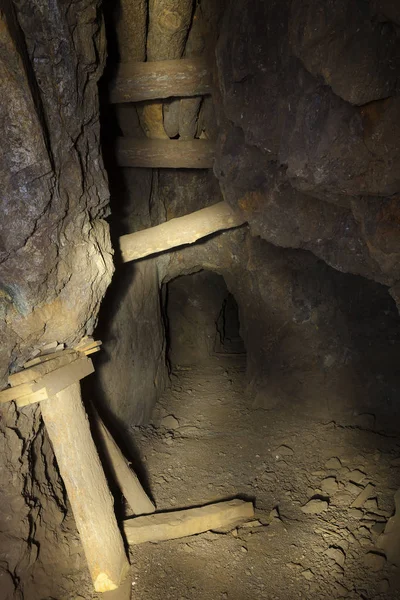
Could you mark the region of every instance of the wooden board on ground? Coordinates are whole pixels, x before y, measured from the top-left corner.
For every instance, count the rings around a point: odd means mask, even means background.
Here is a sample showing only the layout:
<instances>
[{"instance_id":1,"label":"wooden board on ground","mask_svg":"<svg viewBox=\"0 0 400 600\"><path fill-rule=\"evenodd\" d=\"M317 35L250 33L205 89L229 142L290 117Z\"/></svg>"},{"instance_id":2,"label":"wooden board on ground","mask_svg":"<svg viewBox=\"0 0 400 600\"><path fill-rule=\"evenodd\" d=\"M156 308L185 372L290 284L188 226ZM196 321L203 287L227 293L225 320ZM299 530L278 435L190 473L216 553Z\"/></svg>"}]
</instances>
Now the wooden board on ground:
<instances>
[{"instance_id":1,"label":"wooden board on ground","mask_svg":"<svg viewBox=\"0 0 400 600\"><path fill-rule=\"evenodd\" d=\"M124 522L124 531L128 543L134 545L146 542L157 542L172 539L176 539L201 533L206 531L213 530L234 528L249 520L254 519L254 508L252 503L240 500L231 500L201 507L171 512L159 513L134 518Z\"/></svg>"},{"instance_id":2,"label":"wooden board on ground","mask_svg":"<svg viewBox=\"0 0 400 600\"><path fill-rule=\"evenodd\" d=\"M122 137L117 140L116 147L116 159L119 166L124 167L159 168L175 168L208 169L214 165L215 145L212 141L198 139L190 141L151 139L144 139L124 138Z\"/></svg>"},{"instance_id":3,"label":"wooden board on ground","mask_svg":"<svg viewBox=\"0 0 400 600\"><path fill-rule=\"evenodd\" d=\"M96 349L102 345L102 341L98 340L89 339L85 340L82 340L74 349L77 351L83 352L85 353L89 351L89 350Z\"/></svg>"},{"instance_id":4,"label":"wooden board on ground","mask_svg":"<svg viewBox=\"0 0 400 600\"><path fill-rule=\"evenodd\" d=\"M204 59L186 59L144 62L136 62L120 63L116 78L111 84L110 91L110 103L139 102L149 100L176 97L198 96L210 94L212 79L209 66Z\"/></svg>"}]
</instances>

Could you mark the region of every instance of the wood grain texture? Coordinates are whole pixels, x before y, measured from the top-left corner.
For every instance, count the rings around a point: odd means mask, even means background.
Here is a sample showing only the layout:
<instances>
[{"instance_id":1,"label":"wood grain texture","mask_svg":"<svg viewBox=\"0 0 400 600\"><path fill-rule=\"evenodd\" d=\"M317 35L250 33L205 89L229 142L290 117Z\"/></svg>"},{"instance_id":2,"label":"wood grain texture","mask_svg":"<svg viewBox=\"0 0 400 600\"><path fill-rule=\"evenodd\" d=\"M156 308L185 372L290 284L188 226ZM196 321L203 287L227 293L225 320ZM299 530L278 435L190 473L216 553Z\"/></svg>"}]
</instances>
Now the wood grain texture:
<instances>
[{"instance_id":1,"label":"wood grain texture","mask_svg":"<svg viewBox=\"0 0 400 600\"><path fill-rule=\"evenodd\" d=\"M147 43L147 57L148 61L159 60L175 59L181 57L185 46L188 30L192 21L193 0L149 0L149 25Z\"/></svg>"},{"instance_id":2,"label":"wood grain texture","mask_svg":"<svg viewBox=\"0 0 400 600\"><path fill-rule=\"evenodd\" d=\"M201 507L165 513L157 513L124 521L124 530L127 541L131 545L139 544L150 541L155 542L185 537L201 533L209 530L226 529L234 528L244 522L254 518L253 503L240 500L232 500Z\"/></svg>"},{"instance_id":3,"label":"wood grain texture","mask_svg":"<svg viewBox=\"0 0 400 600\"><path fill-rule=\"evenodd\" d=\"M111 83L110 92L110 103L138 102L163 98L196 96L210 94L212 90L212 79L208 63L203 59L183 59L138 63L121 63L116 79Z\"/></svg>"},{"instance_id":4,"label":"wood grain texture","mask_svg":"<svg viewBox=\"0 0 400 600\"><path fill-rule=\"evenodd\" d=\"M76 360L80 357L79 353L74 351L68 352L62 351L58 357L53 357L49 360L18 372L9 376L8 381L10 385L15 386L25 383L29 383L33 381L36 381L45 375L55 370Z\"/></svg>"},{"instance_id":5,"label":"wood grain texture","mask_svg":"<svg viewBox=\"0 0 400 600\"><path fill-rule=\"evenodd\" d=\"M122 167L163 168L212 168L214 162L215 148L214 143L207 140L195 140L191 141L144 139L119 138L116 145L116 157L118 165Z\"/></svg>"},{"instance_id":6,"label":"wood grain texture","mask_svg":"<svg viewBox=\"0 0 400 600\"><path fill-rule=\"evenodd\" d=\"M119 238L122 260L126 262L184 245L194 243L199 239L215 232L239 226L245 222L244 218L234 212L226 202L221 202L212 206L181 217L176 218L151 228L123 236Z\"/></svg>"},{"instance_id":7,"label":"wood grain texture","mask_svg":"<svg viewBox=\"0 0 400 600\"><path fill-rule=\"evenodd\" d=\"M115 518L113 502L96 448L92 439L88 419L81 400L80 383L75 383L55 396L41 403L42 414L47 430L67 492L84 550L87 562L96 591L104 592L118 588L128 572L129 566L125 553L123 541Z\"/></svg>"},{"instance_id":8,"label":"wood grain texture","mask_svg":"<svg viewBox=\"0 0 400 600\"><path fill-rule=\"evenodd\" d=\"M98 414L94 408L95 423L97 432L112 475L117 484L130 507L134 515L149 514L155 512L155 507L145 492L138 479L119 447Z\"/></svg>"}]
</instances>

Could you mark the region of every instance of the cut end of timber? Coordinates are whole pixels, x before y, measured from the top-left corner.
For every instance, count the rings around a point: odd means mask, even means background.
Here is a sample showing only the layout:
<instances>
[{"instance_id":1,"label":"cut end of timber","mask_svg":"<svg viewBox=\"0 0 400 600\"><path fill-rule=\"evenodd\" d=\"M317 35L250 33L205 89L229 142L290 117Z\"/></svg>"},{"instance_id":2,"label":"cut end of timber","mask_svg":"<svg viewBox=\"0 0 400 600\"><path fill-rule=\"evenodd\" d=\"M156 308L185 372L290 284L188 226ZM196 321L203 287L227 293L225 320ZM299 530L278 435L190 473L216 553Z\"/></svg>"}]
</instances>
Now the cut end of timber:
<instances>
[{"instance_id":1,"label":"cut end of timber","mask_svg":"<svg viewBox=\"0 0 400 600\"><path fill-rule=\"evenodd\" d=\"M94 585L95 591L98 592L102 593L112 591L117 589L119 587L112 581L111 581L106 573L100 573L96 579L95 578Z\"/></svg>"}]
</instances>

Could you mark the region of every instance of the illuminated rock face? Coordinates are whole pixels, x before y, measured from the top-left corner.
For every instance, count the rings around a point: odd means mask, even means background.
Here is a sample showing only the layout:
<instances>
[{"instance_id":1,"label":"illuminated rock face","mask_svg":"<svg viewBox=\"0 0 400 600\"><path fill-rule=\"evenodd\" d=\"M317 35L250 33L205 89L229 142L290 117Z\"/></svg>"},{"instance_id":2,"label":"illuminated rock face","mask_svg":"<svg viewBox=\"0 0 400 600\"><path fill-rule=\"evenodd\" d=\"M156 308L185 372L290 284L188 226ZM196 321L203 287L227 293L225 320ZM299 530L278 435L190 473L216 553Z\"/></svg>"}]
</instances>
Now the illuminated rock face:
<instances>
[{"instance_id":1,"label":"illuminated rock face","mask_svg":"<svg viewBox=\"0 0 400 600\"><path fill-rule=\"evenodd\" d=\"M113 268L108 226L103 219L107 214L108 186L100 152L97 81L102 72L105 55L105 38L98 2L34 1L3 2L0 14L0 117L1 129L0 180L0 387L5 383L8 370L26 359L34 346L54 340L72 342L93 330L101 300L111 279ZM0 487L0 581L6 598L36 598L57 595L52 586L61 582L60 570L73 547L61 543L63 529L74 526L67 511L62 483L56 471L52 451L42 426L39 407L28 407L21 413L9 404L0 406L0 447L2 464ZM49 577L41 565L53 563L54 577ZM84 561L78 544L76 558L83 567ZM59 556L55 560L54 546Z\"/></svg>"},{"instance_id":2,"label":"illuminated rock face","mask_svg":"<svg viewBox=\"0 0 400 600\"><path fill-rule=\"evenodd\" d=\"M27 355L35 344L57 340L72 342L94 327L100 302L110 281L113 268L108 228L103 218L107 213L108 194L107 181L100 154L97 89L97 82L102 71L105 48L105 38L95 3L73 8L63 1L50 9L47 2L36 3L34 10L29 2L19 2L15 11L12 6L2 16L0 58L2 102L0 112L3 133L0 166L2 185L0 200L1 219L0 228L0 383L4 381L10 362Z\"/></svg>"}]
</instances>

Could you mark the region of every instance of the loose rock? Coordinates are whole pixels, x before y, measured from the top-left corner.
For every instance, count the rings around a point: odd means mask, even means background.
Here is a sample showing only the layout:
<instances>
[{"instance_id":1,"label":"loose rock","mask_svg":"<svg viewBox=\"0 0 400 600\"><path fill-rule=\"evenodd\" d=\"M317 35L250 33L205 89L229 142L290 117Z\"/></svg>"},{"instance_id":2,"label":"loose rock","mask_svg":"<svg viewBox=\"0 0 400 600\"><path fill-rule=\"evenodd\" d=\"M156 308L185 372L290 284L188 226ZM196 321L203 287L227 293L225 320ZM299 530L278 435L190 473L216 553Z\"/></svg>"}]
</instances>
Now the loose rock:
<instances>
[{"instance_id":1,"label":"loose rock","mask_svg":"<svg viewBox=\"0 0 400 600\"><path fill-rule=\"evenodd\" d=\"M368 552L364 557L364 563L367 568L374 572L377 572L383 569L386 563L386 559L384 555L373 552Z\"/></svg>"},{"instance_id":2,"label":"loose rock","mask_svg":"<svg viewBox=\"0 0 400 600\"><path fill-rule=\"evenodd\" d=\"M339 459L336 457L331 457L325 464L325 468L331 470L333 470L340 469L342 465L340 459Z\"/></svg>"},{"instance_id":3,"label":"loose rock","mask_svg":"<svg viewBox=\"0 0 400 600\"><path fill-rule=\"evenodd\" d=\"M327 510L329 505L327 501L322 499L314 498L309 501L302 507L301 508L302 512L306 514L319 514Z\"/></svg>"}]
</instances>

